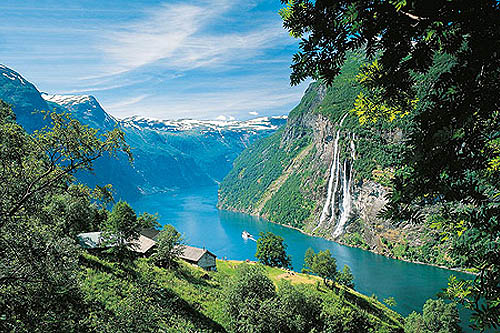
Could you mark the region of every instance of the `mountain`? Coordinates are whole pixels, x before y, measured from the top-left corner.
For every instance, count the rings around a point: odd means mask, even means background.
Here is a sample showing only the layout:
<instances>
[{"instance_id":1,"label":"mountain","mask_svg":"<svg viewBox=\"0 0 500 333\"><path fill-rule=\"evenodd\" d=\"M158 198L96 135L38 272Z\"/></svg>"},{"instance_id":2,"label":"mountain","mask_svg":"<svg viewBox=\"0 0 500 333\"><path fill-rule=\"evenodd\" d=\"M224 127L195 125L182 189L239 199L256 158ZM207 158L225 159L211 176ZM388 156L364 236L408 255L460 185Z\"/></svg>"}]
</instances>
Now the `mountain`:
<instances>
[{"instance_id":1,"label":"mountain","mask_svg":"<svg viewBox=\"0 0 500 333\"><path fill-rule=\"evenodd\" d=\"M243 212L267 218L271 221L299 229L307 233L401 259L451 266L456 264L447 254L447 244L441 244L439 234L425 224L412 221L393 221L379 217L387 203L391 188L391 180L395 170L401 163L401 152L404 146L404 133L407 125L404 119L361 127L357 117L350 112L356 97L361 90L355 79L360 67L366 61L361 54L352 54L331 87L327 88L316 82L310 85L298 106L290 112L286 126L269 137L257 142L245 150L235 161L232 169L220 185L218 208Z\"/></svg>"},{"instance_id":2,"label":"mountain","mask_svg":"<svg viewBox=\"0 0 500 333\"><path fill-rule=\"evenodd\" d=\"M0 98L12 106L13 110L16 114L17 120L28 131L32 131L41 127L43 122L43 116L37 112L51 108L42 97L40 93L33 84L24 79L20 74L0 64Z\"/></svg>"},{"instance_id":3,"label":"mountain","mask_svg":"<svg viewBox=\"0 0 500 333\"><path fill-rule=\"evenodd\" d=\"M247 121L202 121L189 119L173 121L165 121L136 117L131 117L118 122L127 135L127 142L137 150L133 151L137 161L136 167L144 172L150 169L151 176L149 185L153 187L162 186L154 176L158 172L168 175L177 174L183 174L186 182L183 186L197 186L218 183L231 170L232 162L242 150L258 139L270 135L286 122L286 117L269 117L259 118ZM167 182L163 186L170 187ZM166 181L169 179L162 179L159 181Z\"/></svg>"},{"instance_id":4,"label":"mountain","mask_svg":"<svg viewBox=\"0 0 500 333\"><path fill-rule=\"evenodd\" d=\"M51 105L60 106L69 111L81 122L87 124L91 127L106 130L111 130L117 126L118 120L106 112L101 106L94 96L86 95L50 95L42 92L41 97Z\"/></svg>"},{"instance_id":5,"label":"mountain","mask_svg":"<svg viewBox=\"0 0 500 333\"><path fill-rule=\"evenodd\" d=\"M263 117L245 121L216 121L184 119L180 120L156 120L137 116L119 120L107 113L93 96L85 95L52 95L39 92L35 86L26 80L18 73L0 64L0 98L12 105L19 123L28 131L40 129L45 123L41 114L33 111L49 110L68 111L81 122L99 130L110 130L117 127L124 131L126 140L132 148L134 162L131 166L126 157L121 155L118 159L104 157L95 162L93 173L78 174L78 178L90 185L112 183L117 197L131 200L142 194L147 194L175 189L217 184L230 171L233 161L241 151L257 140L273 133L286 122L286 116L274 117Z\"/></svg>"}]
</instances>

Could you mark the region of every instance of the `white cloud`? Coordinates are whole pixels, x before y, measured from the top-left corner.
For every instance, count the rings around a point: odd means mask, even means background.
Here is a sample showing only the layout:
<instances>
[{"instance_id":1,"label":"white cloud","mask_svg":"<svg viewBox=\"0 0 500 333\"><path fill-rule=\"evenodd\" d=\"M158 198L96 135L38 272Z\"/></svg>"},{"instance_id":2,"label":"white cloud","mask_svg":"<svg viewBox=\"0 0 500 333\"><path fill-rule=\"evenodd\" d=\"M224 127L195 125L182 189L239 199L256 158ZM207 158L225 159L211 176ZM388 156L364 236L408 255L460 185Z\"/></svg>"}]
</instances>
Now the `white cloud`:
<instances>
[{"instance_id":1,"label":"white cloud","mask_svg":"<svg viewBox=\"0 0 500 333\"><path fill-rule=\"evenodd\" d=\"M59 91L59 93L63 94L67 94L86 93L103 91L117 89L122 88L141 83L145 82L147 80L135 80L137 81L132 81L124 83L120 83L112 85L105 85L87 86L79 88L68 90Z\"/></svg>"},{"instance_id":2,"label":"white cloud","mask_svg":"<svg viewBox=\"0 0 500 333\"><path fill-rule=\"evenodd\" d=\"M140 22L136 22L117 31L112 32L107 36L109 40L102 46L102 50L110 57L118 62L122 70L129 70L173 55L173 52L181 46L187 37L193 34L198 30L200 22L197 22L197 18L203 14L203 9L197 6L180 4L182 5L162 5L155 13L150 13L146 19Z\"/></svg>"},{"instance_id":3,"label":"white cloud","mask_svg":"<svg viewBox=\"0 0 500 333\"><path fill-rule=\"evenodd\" d=\"M233 116L242 119L247 119L255 116L250 113L259 110L259 115L280 114L287 114L297 102L306 87L300 86L298 87L285 87L279 90L274 90L266 89L266 87L244 90L238 92L230 91L222 91L207 93L190 94L187 96L180 95L175 97L171 96L166 97L162 96L152 96L142 101L139 108L137 105L127 105L127 106L112 104L106 110L110 111L113 115L119 118L123 118L139 114L160 119L179 119L183 118L206 119L231 120Z\"/></svg>"},{"instance_id":4,"label":"white cloud","mask_svg":"<svg viewBox=\"0 0 500 333\"><path fill-rule=\"evenodd\" d=\"M63 17L60 12L45 11L42 18L28 10L17 15L7 15L0 10L0 16L11 29L0 35L1 44L0 57L45 92L70 94L93 93L107 111L119 118L137 114L162 119L191 118L202 119L215 119L219 116L242 119L286 113L297 103L306 86L289 88L289 63L296 41L287 35L277 14L279 3L271 5L261 0L199 0L195 1L163 0L163 4L144 8L146 2L133 2L125 9L111 1L108 7L117 13L91 15L83 20L79 12L68 11Z\"/></svg>"},{"instance_id":5,"label":"white cloud","mask_svg":"<svg viewBox=\"0 0 500 333\"><path fill-rule=\"evenodd\" d=\"M222 29L214 31L209 29L215 22L235 4L231 1L221 0L208 2L202 1L195 5L182 3L168 3L147 11L143 19L131 23L126 26L116 27L107 33L102 43L98 47L111 61L108 71L111 76L151 64L160 64L166 68L187 70L203 66L213 67L223 65L232 65L243 59L248 59L257 55L264 49L291 42L278 20L261 24L253 24L254 30L239 32L226 32Z\"/></svg>"}]
</instances>

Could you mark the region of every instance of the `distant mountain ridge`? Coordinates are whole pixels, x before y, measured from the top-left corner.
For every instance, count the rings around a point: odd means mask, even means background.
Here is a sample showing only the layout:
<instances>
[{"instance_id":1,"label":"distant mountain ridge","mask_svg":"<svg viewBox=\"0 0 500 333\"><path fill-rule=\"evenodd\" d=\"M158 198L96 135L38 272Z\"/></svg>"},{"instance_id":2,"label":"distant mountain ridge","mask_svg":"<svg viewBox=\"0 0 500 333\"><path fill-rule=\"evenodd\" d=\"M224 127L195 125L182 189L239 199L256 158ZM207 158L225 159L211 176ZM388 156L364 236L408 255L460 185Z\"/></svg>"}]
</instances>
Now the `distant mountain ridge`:
<instances>
[{"instance_id":1,"label":"distant mountain ridge","mask_svg":"<svg viewBox=\"0 0 500 333\"><path fill-rule=\"evenodd\" d=\"M161 120L138 116L129 117L124 119L117 119L105 111L95 97L88 95L62 95L41 93L36 87L10 68L0 64L0 98L12 106L19 123L29 132L43 127L44 123L43 116L35 111L48 110L69 111L74 118L91 127L102 130L110 130L117 127L123 130L134 155L134 164L130 165L124 156L118 159L103 158L95 163L93 174L79 174L79 179L92 185L112 183L119 198L132 199L139 195L190 187L203 186L218 183L231 169L233 161L241 151L257 140L273 133L286 122L286 116L270 117L262 117L245 121L227 120L194 120L190 119L172 120Z\"/></svg>"},{"instance_id":2,"label":"distant mountain ridge","mask_svg":"<svg viewBox=\"0 0 500 333\"><path fill-rule=\"evenodd\" d=\"M286 122L287 116L261 117L245 121L229 120L197 120L191 119L169 120L161 120L139 116L132 116L119 121L122 126L138 126L142 128L147 128L157 130L184 131L197 130L201 132L218 131L230 130L231 131L249 131L276 130Z\"/></svg>"},{"instance_id":3,"label":"distant mountain ridge","mask_svg":"<svg viewBox=\"0 0 500 333\"><path fill-rule=\"evenodd\" d=\"M117 124L118 120L106 112L101 106L95 97L88 95L50 95L43 92L41 95L43 99L50 103L54 103L66 109L76 116L78 116L80 120L92 127L109 130L114 128Z\"/></svg>"},{"instance_id":4,"label":"distant mountain ridge","mask_svg":"<svg viewBox=\"0 0 500 333\"><path fill-rule=\"evenodd\" d=\"M64 95L41 93L41 97L48 102L54 103L65 108L87 123L94 124L101 128L111 129L118 125L125 128L130 127L153 130L179 132L182 131L197 131L201 132L220 131L231 130L229 131L255 132L259 131L276 130L286 122L287 116L260 117L244 121L234 120L198 120L192 119L166 120L158 119L137 115L121 119L116 118L106 112L102 107L94 96L88 95Z\"/></svg>"}]
</instances>

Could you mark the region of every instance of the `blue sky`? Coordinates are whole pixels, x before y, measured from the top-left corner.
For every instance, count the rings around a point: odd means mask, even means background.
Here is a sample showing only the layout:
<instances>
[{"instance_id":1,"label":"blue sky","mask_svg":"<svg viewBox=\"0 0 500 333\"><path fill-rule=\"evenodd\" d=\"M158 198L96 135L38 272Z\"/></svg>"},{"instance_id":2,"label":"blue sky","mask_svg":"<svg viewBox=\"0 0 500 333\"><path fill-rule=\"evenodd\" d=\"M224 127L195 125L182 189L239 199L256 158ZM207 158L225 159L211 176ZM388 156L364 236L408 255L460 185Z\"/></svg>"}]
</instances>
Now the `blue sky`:
<instances>
[{"instance_id":1,"label":"blue sky","mask_svg":"<svg viewBox=\"0 0 500 333\"><path fill-rule=\"evenodd\" d=\"M0 62L19 72L44 92L50 93L94 95L108 112L120 118L138 114L163 119L193 118L198 119L232 118L246 119L262 115L277 115L286 113L297 104L306 86L289 87L290 59L297 48L297 43L282 28L278 11L280 7L280 0L255 1L251 0L176 1L128 0L15 1L3 0L0 4Z\"/></svg>"}]
</instances>

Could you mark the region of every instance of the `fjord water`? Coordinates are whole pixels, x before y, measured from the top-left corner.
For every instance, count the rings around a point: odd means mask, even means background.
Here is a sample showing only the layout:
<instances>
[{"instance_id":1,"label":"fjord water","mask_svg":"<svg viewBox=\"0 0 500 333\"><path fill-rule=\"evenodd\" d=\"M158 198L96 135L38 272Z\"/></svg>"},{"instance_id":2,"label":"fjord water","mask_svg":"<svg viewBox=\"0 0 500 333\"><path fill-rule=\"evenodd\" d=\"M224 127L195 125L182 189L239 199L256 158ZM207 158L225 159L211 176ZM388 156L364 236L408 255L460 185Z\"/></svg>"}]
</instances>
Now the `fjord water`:
<instances>
[{"instance_id":1,"label":"fjord water","mask_svg":"<svg viewBox=\"0 0 500 333\"><path fill-rule=\"evenodd\" d=\"M436 294L446 287L449 276L453 274L459 277L470 278L469 275L425 265L420 265L392 259L363 250L340 245L334 242L306 235L298 231L245 214L216 210L217 194L217 187L208 187L199 189L179 192L171 192L145 196L131 205L139 212L159 213L161 224L171 224L185 236L187 244L206 248L221 258L240 260L255 260L256 243L251 240L246 240L241 237L242 230L246 230L256 238L261 231L270 231L283 237L288 247L288 252L292 257L294 271L301 271L305 251L310 247L316 251L329 249L337 260L337 265L340 270L346 263L351 269L355 278L355 290L367 295L375 295L381 300L391 296L395 298L397 304L393 309L405 316L414 311L421 311L423 305L428 298L435 298Z\"/></svg>"}]
</instances>

